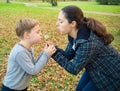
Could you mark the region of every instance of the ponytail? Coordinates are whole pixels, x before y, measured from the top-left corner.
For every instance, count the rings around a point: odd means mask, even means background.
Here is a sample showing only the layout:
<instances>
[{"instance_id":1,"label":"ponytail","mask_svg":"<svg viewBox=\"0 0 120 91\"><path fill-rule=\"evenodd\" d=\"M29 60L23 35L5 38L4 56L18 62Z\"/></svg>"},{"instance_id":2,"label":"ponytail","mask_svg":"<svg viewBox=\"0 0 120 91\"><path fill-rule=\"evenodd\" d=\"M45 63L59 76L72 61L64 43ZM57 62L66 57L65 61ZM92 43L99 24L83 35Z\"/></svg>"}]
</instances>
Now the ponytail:
<instances>
[{"instance_id":1,"label":"ponytail","mask_svg":"<svg viewBox=\"0 0 120 91\"><path fill-rule=\"evenodd\" d=\"M83 20L83 24L84 24L90 29L98 36L101 38L103 38L105 42L105 45L107 45L111 43L114 39L113 35L107 32L106 27L100 22L99 21L89 17L90 18L84 18Z\"/></svg>"}]
</instances>

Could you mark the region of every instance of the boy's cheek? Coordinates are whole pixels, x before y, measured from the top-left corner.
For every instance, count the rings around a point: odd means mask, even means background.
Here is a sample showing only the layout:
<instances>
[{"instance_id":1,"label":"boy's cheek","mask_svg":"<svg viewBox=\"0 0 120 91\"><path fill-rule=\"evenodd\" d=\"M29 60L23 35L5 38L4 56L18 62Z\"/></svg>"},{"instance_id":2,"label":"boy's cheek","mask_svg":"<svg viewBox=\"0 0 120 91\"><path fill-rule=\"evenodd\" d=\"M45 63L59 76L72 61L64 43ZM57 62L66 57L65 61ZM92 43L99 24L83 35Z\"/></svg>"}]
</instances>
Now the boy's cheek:
<instances>
[{"instance_id":1,"label":"boy's cheek","mask_svg":"<svg viewBox=\"0 0 120 91\"><path fill-rule=\"evenodd\" d=\"M41 40L41 38L37 39L37 42L40 42Z\"/></svg>"}]
</instances>

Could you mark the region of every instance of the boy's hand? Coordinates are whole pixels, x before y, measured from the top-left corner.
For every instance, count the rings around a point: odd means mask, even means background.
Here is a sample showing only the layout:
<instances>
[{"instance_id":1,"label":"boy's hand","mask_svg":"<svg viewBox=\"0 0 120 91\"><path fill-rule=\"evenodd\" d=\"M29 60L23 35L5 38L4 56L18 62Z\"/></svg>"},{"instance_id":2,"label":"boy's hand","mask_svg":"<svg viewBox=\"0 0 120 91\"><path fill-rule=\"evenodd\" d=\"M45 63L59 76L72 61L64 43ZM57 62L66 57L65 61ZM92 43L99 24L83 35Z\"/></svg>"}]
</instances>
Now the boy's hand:
<instances>
[{"instance_id":1,"label":"boy's hand","mask_svg":"<svg viewBox=\"0 0 120 91\"><path fill-rule=\"evenodd\" d=\"M54 46L56 45L52 42L48 41L46 41L47 46L51 45L55 45Z\"/></svg>"},{"instance_id":2,"label":"boy's hand","mask_svg":"<svg viewBox=\"0 0 120 91\"><path fill-rule=\"evenodd\" d=\"M52 56L56 51L56 49L54 45L49 45L46 43L44 47L44 50L47 54L48 52L48 55Z\"/></svg>"}]
</instances>

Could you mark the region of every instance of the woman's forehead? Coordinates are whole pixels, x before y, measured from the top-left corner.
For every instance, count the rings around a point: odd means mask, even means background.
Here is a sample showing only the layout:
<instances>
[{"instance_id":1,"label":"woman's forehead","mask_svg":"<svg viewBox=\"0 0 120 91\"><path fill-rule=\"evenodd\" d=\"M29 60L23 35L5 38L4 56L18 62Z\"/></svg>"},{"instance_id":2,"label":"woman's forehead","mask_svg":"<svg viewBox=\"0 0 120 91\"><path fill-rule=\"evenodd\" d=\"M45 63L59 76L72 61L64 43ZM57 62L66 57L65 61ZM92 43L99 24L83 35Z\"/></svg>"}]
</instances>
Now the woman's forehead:
<instances>
[{"instance_id":1,"label":"woman's forehead","mask_svg":"<svg viewBox=\"0 0 120 91\"><path fill-rule=\"evenodd\" d=\"M58 19L64 19L65 17L63 12L61 11L60 10L58 17Z\"/></svg>"}]
</instances>

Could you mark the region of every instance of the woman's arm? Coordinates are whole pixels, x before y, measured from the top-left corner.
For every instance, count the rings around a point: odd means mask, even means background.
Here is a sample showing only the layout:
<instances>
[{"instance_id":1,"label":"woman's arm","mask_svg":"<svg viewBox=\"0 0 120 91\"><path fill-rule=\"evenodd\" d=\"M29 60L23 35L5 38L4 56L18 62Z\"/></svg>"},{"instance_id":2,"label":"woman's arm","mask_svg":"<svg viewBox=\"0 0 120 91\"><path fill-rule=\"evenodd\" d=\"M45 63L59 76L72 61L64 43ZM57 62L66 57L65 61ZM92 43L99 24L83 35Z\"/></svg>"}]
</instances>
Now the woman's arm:
<instances>
[{"instance_id":1,"label":"woman's arm","mask_svg":"<svg viewBox=\"0 0 120 91\"><path fill-rule=\"evenodd\" d=\"M69 60L73 59L74 55L75 57L75 52L72 48L72 44L68 43L67 47L66 47L65 51L57 47L56 47L59 52Z\"/></svg>"},{"instance_id":2,"label":"woman's arm","mask_svg":"<svg viewBox=\"0 0 120 91\"><path fill-rule=\"evenodd\" d=\"M72 61L71 61L64 55L58 50L57 51L53 56L52 56L55 61L59 63L59 65L61 65L63 67L69 72L75 75L79 73L80 69L81 71L83 67L84 68L90 61L91 59L92 61L91 57L96 56L94 55L95 53L95 45L92 43L84 43L80 45L77 49L75 53L75 55Z\"/></svg>"}]
</instances>

